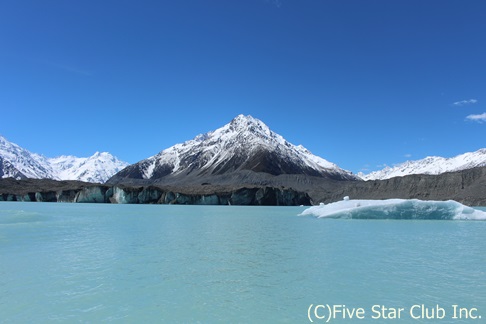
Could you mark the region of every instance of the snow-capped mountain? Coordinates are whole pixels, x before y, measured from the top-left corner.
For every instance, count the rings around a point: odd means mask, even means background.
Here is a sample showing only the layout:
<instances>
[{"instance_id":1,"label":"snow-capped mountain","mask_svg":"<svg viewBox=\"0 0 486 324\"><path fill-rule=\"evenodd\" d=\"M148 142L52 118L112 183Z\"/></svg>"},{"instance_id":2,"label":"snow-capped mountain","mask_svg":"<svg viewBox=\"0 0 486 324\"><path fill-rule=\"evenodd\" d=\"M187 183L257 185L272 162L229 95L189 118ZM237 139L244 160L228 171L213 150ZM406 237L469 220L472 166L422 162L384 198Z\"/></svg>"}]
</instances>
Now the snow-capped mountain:
<instances>
[{"instance_id":1,"label":"snow-capped mountain","mask_svg":"<svg viewBox=\"0 0 486 324\"><path fill-rule=\"evenodd\" d=\"M358 179L353 174L324 159L314 155L302 146L296 146L288 142L281 136L273 132L261 121L251 116L239 115L226 125L216 130L197 136L193 139L166 149L155 155L130 166L115 175L109 182L121 182L125 179L148 179L177 178L181 175L185 178L215 176L241 171L250 171L266 173L271 175L290 174L296 174L330 178L343 180L348 179Z\"/></svg>"},{"instance_id":2,"label":"snow-capped mountain","mask_svg":"<svg viewBox=\"0 0 486 324\"><path fill-rule=\"evenodd\" d=\"M23 174L12 165L9 161L5 160L1 157L0 158L0 178L6 177L18 179L27 178Z\"/></svg>"},{"instance_id":3,"label":"snow-capped mountain","mask_svg":"<svg viewBox=\"0 0 486 324\"><path fill-rule=\"evenodd\" d=\"M87 158L80 158L73 156L62 156L49 159L51 165L57 178L65 180L78 180L88 182L104 183L115 174L130 164L119 160L108 152L96 152L95 154Z\"/></svg>"},{"instance_id":4,"label":"snow-capped mountain","mask_svg":"<svg viewBox=\"0 0 486 324\"><path fill-rule=\"evenodd\" d=\"M89 182L104 183L114 174L126 167L128 163L119 160L107 152L102 153L96 152L93 156L86 158L80 158L72 156L64 156L53 158L47 158L41 155L33 153L11 142L0 136L0 178L12 177L18 179L30 178L41 179L68 180L76 180Z\"/></svg>"},{"instance_id":5,"label":"snow-capped mountain","mask_svg":"<svg viewBox=\"0 0 486 324\"><path fill-rule=\"evenodd\" d=\"M448 158L434 156L423 158L425 159L404 162L393 167L387 167L382 170L377 171L367 174L360 173L359 176L364 180L381 180L401 176L416 174L425 174L436 175L444 173L464 170L476 167L481 167L486 166L486 149L484 148L477 151L465 153L454 157Z\"/></svg>"},{"instance_id":6,"label":"snow-capped mountain","mask_svg":"<svg viewBox=\"0 0 486 324\"><path fill-rule=\"evenodd\" d=\"M0 156L3 160L3 165L8 164L8 169L4 168L2 178L10 177L19 178L51 178L53 173L52 167L51 166L46 158L38 154L32 153L16 144L10 142L0 135Z\"/></svg>"}]
</instances>

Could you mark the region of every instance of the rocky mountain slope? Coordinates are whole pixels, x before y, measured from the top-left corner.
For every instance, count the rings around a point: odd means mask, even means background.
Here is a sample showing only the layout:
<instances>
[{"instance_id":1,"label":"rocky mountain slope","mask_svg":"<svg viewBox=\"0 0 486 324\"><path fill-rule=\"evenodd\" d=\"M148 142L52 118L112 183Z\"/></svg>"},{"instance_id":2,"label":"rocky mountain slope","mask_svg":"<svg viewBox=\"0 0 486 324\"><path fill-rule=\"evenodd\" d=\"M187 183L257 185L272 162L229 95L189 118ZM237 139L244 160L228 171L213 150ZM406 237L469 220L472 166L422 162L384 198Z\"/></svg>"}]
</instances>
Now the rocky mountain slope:
<instances>
[{"instance_id":1,"label":"rocky mountain slope","mask_svg":"<svg viewBox=\"0 0 486 324\"><path fill-rule=\"evenodd\" d=\"M389 179L395 177L404 176L414 174L423 174L436 175L448 172L452 172L470 169L473 168L486 166L486 149L483 148L477 151L462 154L454 157L448 158L433 156L414 161L408 161L392 167L387 167L382 170L377 171L367 174L358 174L364 180L378 180Z\"/></svg>"},{"instance_id":2,"label":"rocky mountain slope","mask_svg":"<svg viewBox=\"0 0 486 324\"><path fill-rule=\"evenodd\" d=\"M128 165L128 163L118 160L117 158L106 152L101 153L97 152L92 156L87 158L82 158L71 156L62 156L54 158L48 158L38 154L29 151L15 144L0 136L0 178L6 178L11 177L17 179L25 179L29 178L36 179L74 180L97 183L103 183L107 180L114 174Z\"/></svg>"},{"instance_id":3,"label":"rocky mountain slope","mask_svg":"<svg viewBox=\"0 0 486 324\"><path fill-rule=\"evenodd\" d=\"M410 175L382 180L375 180L346 183L342 183L331 192L315 192L311 195L314 201L326 201L324 202L336 201L345 196L349 196L353 199L381 199L398 198L409 199L413 198L425 200L453 200L471 206L486 206L486 167L478 167L454 172L448 172L437 175Z\"/></svg>"},{"instance_id":4,"label":"rocky mountain slope","mask_svg":"<svg viewBox=\"0 0 486 324\"><path fill-rule=\"evenodd\" d=\"M226 125L216 130L200 135L193 139L166 149L155 155L130 166L121 171L111 178L107 183L116 184L151 184L203 185L235 185L243 183L257 185L261 184L270 178L285 175L293 175L313 177L336 180L358 180L356 176L349 172L326 160L314 155L302 146L296 146L288 142L281 136L272 131L261 121L250 116L239 115Z\"/></svg>"},{"instance_id":5,"label":"rocky mountain slope","mask_svg":"<svg viewBox=\"0 0 486 324\"><path fill-rule=\"evenodd\" d=\"M3 167L1 171L3 178L9 177L20 178L49 178L52 174L52 169L46 158L40 155L31 152L15 144L10 142L0 135L0 157L3 161Z\"/></svg>"}]
</instances>

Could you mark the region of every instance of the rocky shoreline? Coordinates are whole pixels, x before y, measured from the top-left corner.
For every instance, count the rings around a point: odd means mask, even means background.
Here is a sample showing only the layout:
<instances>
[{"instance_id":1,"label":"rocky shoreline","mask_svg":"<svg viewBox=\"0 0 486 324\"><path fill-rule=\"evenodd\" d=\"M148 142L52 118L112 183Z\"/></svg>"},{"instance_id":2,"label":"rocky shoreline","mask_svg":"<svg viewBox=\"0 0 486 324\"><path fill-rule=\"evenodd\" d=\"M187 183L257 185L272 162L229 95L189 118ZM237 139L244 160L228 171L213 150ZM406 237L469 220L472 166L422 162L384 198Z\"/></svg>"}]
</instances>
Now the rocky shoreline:
<instances>
[{"instance_id":1,"label":"rocky shoreline","mask_svg":"<svg viewBox=\"0 0 486 324\"><path fill-rule=\"evenodd\" d=\"M181 186L157 183L135 184L97 184L75 181L59 181L44 179L31 179L17 180L10 178L0 180L0 201L70 202L85 203L169 204L216 205L263 205L284 206L307 205L332 202L340 200L346 195L354 199L383 199L394 198L432 200L454 200L469 206L486 206L486 167L482 167L436 175L412 175L384 180L364 181L341 181L298 175L286 175L274 176L262 175L254 178L246 176L244 181L227 180L216 183L185 184ZM233 183L239 183L238 187Z\"/></svg>"}]
</instances>

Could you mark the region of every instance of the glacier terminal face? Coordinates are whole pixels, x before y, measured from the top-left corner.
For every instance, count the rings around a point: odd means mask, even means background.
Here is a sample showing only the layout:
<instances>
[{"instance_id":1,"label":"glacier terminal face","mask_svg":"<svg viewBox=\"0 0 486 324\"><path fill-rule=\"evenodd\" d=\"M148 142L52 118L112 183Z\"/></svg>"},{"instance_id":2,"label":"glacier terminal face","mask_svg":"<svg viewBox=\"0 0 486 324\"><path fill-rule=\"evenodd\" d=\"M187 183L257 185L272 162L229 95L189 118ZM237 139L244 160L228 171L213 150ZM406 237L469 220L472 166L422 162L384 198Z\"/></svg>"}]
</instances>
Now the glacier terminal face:
<instances>
[{"instance_id":1,"label":"glacier terminal face","mask_svg":"<svg viewBox=\"0 0 486 324\"><path fill-rule=\"evenodd\" d=\"M413 220L417 219L434 220L486 220L486 212L481 211L461 204L453 200L443 201L430 201L414 199L398 199L376 200L353 200L346 197L341 201L328 204L322 204L308 208L301 213L302 216L311 215L320 218L366 219L408 219Z\"/></svg>"}]
</instances>

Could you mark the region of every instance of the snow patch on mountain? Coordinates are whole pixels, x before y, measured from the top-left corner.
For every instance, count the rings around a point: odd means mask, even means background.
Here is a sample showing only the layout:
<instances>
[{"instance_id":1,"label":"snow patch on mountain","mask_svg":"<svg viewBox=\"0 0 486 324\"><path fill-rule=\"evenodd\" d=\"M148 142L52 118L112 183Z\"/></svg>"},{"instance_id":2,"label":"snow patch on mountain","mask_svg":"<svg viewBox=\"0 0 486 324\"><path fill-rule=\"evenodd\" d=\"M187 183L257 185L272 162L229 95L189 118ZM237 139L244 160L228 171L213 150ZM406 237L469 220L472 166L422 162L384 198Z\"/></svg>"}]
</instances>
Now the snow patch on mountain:
<instances>
[{"instance_id":1,"label":"snow patch on mountain","mask_svg":"<svg viewBox=\"0 0 486 324\"><path fill-rule=\"evenodd\" d=\"M486 148L484 148L477 151L465 153L454 157L448 158L433 156L427 157L421 160L409 161L390 167L388 166L381 170L372 172L368 174L359 173L358 176L364 180L381 180L390 178L415 174L425 174L436 175L448 172L452 172L464 170L476 167L481 167L486 166Z\"/></svg>"},{"instance_id":2,"label":"snow patch on mountain","mask_svg":"<svg viewBox=\"0 0 486 324\"><path fill-rule=\"evenodd\" d=\"M105 152L101 153L97 152L92 156L85 158L81 158L73 156L62 156L54 158L48 158L38 154L33 153L11 142L0 136L0 155L1 163L0 178L12 177L18 179L28 178L43 179L66 180L76 180L89 182L102 183L106 182L112 175L118 172L129 164L119 160L109 153Z\"/></svg>"}]
</instances>

